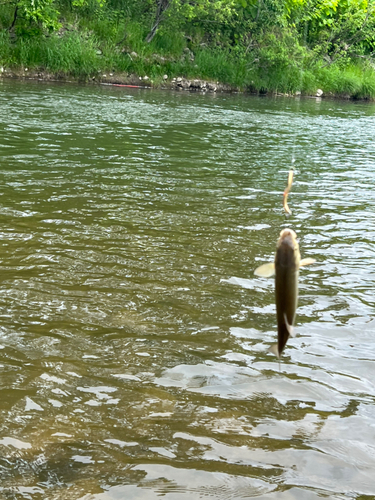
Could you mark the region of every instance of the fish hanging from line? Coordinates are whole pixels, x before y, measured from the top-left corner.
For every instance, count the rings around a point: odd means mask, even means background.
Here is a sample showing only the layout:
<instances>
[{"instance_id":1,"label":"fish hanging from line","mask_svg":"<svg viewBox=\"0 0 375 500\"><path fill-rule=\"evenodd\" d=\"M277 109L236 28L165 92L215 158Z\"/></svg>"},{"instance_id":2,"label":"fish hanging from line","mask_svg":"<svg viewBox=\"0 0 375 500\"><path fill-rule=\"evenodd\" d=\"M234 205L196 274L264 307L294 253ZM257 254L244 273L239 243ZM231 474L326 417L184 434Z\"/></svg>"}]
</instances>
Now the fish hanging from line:
<instances>
[{"instance_id":1,"label":"fish hanging from line","mask_svg":"<svg viewBox=\"0 0 375 500\"><path fill-rule=\"evenodd\" d=\"M269 350L279 358L282 353L289 338L295 336L294 329L294 323L298 300L298 284L299 268L314 263L316 259L306 258L301 260L300 255L299 246L296 233L291 229L283 229L280 234L277 244L276 253L274 262L262 265L255 270L255 275L263 277L269 277L275 274L275 291L276 311L278 331L278 340L277 344L272 345Z\"/></svg>"},{"instance_id":2,"label":"fish hanging from line","mask_svg":"<svg viewBox=\"0 0 375 500\"><path fill-rule=\"evenodd\" d=\"M292 213L288 206L287 201L288 195L291 189L293 181L294 170L292 168L289 172L288 177L288 183L286 189L284 190L283 197L283 207L286 213L290 215Z\"/></svg>"}]
</instances>

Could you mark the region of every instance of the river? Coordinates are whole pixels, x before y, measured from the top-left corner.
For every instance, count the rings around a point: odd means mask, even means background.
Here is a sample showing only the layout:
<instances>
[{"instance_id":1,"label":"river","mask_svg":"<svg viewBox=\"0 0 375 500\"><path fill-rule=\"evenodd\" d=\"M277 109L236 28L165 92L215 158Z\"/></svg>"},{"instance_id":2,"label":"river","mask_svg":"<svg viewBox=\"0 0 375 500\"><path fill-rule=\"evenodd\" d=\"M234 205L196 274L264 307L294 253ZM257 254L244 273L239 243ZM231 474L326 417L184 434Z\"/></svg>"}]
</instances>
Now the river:
<instances>
[{"instance_id":1,"label":"river","mask_svg":"<svg viewBox=\"0 0 375 500\"><path fill-rule=\"evenodd\" d=\"M0 499L103 500L176 500L261 498L268 500L373 499L375 495L375 104L278 97L268 98L86 86L4 81L0 83ZM277 339L273 279L255 277L254 268L273 259L277 238L282 228L291 226L298 234L302 258L313 257L317 262L301 271L295 338L289 340L280 362L267 349ZM291 165L296 173L289 201L291 217L282 211L282 195Z\"/></svg>"}]
</instances>

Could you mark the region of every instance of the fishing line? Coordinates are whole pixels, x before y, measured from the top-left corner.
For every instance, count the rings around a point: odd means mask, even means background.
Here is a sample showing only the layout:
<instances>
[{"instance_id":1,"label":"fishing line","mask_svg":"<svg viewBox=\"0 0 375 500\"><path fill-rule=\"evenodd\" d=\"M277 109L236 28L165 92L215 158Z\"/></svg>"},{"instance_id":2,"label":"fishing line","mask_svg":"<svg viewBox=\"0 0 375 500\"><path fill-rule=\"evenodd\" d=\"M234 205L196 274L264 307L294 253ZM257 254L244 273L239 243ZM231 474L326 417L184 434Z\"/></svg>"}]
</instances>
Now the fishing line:
<instances>
[{"instance_id":1,"label":"fishing line","mask_svg":"<svg viewBox=\"0 0 375 500\"><path fill-rule=\"evenodd\" d=\"M288 176L288 181L287 186L283 194L283 207L285 212L287 216L290 216L292 212L289 207L287 203L287 198L292 186L294 171L295 173L295 169L294 165L296 161L296 142L299 131L293 131L293 139L292 150L291 165ZM300 97L302 93L303 75L303 58L300 65L299 78L299 89L295 97L296 101L296 115L298 119L300 112ZM305 19L304 30L304 47L306 47L307 36L308 30L308 21L309 20ZM309 7L309 1L307 7Z\"/></svg>"}]
</instances>

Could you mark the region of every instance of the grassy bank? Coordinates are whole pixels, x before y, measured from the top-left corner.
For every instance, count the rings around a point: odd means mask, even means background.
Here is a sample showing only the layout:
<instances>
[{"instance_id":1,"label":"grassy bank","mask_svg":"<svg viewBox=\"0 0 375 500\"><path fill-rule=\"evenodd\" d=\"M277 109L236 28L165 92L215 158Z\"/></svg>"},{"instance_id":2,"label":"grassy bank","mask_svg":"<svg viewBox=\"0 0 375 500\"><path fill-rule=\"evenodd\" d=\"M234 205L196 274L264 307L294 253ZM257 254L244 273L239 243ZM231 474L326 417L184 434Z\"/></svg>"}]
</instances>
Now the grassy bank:
<instances>
[{"instance_id":1,"label":"grassy bank","mask_svg":"<svg viewBox=\"0 0 375 500\"><path fill-rule=\"evenodd\" d=\"M371 57L363 55L354 57L347 54L336 58L321 49L322 45L309 46L296 28L274 25L268 31L253 23L254 35L236 37L236 33L213 35L193 25L188 34L186 28L173 29L173 22L159 30L150 42L146 41L149 27L143 19L138 20L130 19L114 10L99 11L97 6L86 16L77 17L70 12L52 29L31 30L23 25L18 29L3 29L12 22L12 9L0 11L0 65L3 77L10 72L21 75L26 71L52 75L58 78L74 78L80 80L103 80L104 76L121 74L122 81L147 77L147 82L155 87L170 82L175 77L219 82L237 90L264 93L296 93L314 95L318 89L323 89L324 95L368 99L375 99L375 69Z\"/></svg>"}]
</instances>

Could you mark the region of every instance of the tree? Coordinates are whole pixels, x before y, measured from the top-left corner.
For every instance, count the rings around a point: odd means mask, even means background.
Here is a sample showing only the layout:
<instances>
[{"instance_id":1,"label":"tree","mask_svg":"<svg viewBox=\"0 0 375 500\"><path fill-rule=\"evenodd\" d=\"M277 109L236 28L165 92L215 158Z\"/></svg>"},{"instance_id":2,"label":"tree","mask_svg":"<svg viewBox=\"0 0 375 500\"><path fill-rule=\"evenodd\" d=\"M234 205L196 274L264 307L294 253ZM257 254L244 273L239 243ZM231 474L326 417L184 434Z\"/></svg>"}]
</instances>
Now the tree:
<instances>
[{"instance_id":1,"label":"tree","mask_svg":"<svg viewBox=\"0 0 375 500\"><path fill-rule=\"evenodd\" d=\"M286 15L289 22L299 26L301 35L303 34L305 43L315 48L317 54L329 56L332 63L339 57L356 53L357 51L372 52L375 46L375 4L373 0L289 0L286 4Z\"/></svg>"},{"instance_id":2,"label":"tree","mask_svg":"<svg viewBox=\"0 0 375 500\"><path fill-rule=\"evenodd\" d=\"M156 9L155 20L150 32L148 34L146 38L146 42L151 42L155 35L160 24L164 17L167 10L170 6L171 4L171 0L157 0L156 4Z\"/></svg>"},{"instance_id":3,"label":"tree","mask_svg":"<svg viewBox=\"0 0 375 500\"><path fill-rule=\"evenodd\" d=\"M54 0L11 0L5 3L14 8L13 20L8 29L10 31L16 28L16 23L19 31L23 32L38 33L44 30L51 31L58 29L61 25L58 21L58 17L59 13L54 4Z\"/></svg>"}]
</instances>

